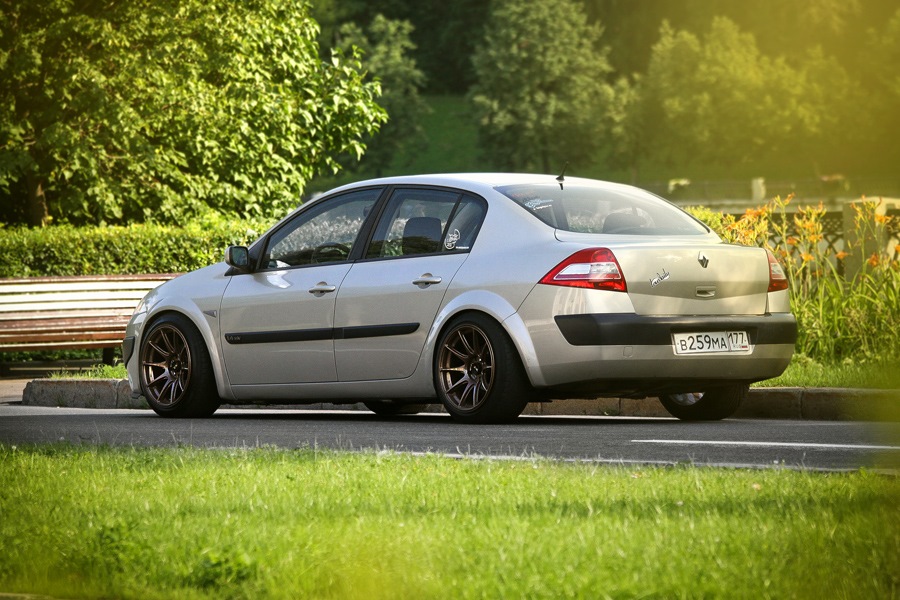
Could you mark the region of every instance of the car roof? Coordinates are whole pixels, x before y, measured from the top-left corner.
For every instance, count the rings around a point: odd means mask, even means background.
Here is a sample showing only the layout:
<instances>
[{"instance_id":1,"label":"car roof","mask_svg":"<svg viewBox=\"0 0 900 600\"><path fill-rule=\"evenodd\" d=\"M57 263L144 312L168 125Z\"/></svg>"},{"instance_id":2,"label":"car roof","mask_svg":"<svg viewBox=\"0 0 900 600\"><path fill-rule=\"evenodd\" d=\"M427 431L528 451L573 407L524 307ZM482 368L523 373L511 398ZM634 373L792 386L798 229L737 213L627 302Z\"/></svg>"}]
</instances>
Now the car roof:
<instances>
[{"instance_id":1,"label":"car roof","mask_svg":"<svg viewBox=\"0 0 900 600\"><path fill-rule=\"evenodd\" d=\"M468 189L476 193L483 193L498 187L511 185L534 184L558 184L557 176L546 174L503 173L447 173L443 174L427 174L387 177L360 181L345 185L328 192L329 196L334 193L362 187L381 185L425 185L451 187ZM630 190L634 191L638 189L628 185L576 177L566 177L564 182L572 184L586 185L623 191Z\"/></svg>"}]
</instances>

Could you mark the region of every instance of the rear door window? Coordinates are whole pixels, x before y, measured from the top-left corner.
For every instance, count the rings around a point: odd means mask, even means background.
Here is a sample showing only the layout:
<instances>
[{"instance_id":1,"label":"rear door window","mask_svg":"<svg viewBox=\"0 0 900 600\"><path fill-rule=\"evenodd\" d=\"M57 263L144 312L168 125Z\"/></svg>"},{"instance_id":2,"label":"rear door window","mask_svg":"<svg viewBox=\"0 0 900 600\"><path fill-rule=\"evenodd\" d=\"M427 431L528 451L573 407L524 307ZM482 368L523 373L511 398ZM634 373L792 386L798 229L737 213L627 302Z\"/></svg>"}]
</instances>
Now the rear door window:
<instances>
[{"instance_id":1,"label":"rear door window","mask_svg":"<svg viewBox=\"0 0 900 600\"><path fill-rule=\"evenodd\" d=\"M366 255L367 259L398 257L451 252L469 251L472 246L486 211L484 201L478 198L455 191L414 188L397 190L392 194L376 227Z\"/></svg>"}]
</instances>

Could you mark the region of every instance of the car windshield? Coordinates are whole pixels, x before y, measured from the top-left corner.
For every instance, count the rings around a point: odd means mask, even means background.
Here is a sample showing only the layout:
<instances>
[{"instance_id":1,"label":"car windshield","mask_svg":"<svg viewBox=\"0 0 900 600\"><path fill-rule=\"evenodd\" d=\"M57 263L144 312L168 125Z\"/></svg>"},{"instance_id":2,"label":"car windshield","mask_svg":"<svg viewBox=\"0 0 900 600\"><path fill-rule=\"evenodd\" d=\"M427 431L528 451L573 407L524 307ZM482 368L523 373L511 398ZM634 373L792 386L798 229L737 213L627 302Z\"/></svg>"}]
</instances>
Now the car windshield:
<instances>
[{"instance_id":1,"label":"car windshield","mask_svg":"<svg viewBox=\"0 0 900 600\"><path fill-rule=\"evenodd\" d=\"M542 221L554 228L581 233L636 235L704 235L709 231L704 225L683 211L659 197L635 188L611 188L573 183L566 183L560 190L560 185L554 184L521 184L497 187L496 189L526 209Z\"/></svg>"}]
</instances>

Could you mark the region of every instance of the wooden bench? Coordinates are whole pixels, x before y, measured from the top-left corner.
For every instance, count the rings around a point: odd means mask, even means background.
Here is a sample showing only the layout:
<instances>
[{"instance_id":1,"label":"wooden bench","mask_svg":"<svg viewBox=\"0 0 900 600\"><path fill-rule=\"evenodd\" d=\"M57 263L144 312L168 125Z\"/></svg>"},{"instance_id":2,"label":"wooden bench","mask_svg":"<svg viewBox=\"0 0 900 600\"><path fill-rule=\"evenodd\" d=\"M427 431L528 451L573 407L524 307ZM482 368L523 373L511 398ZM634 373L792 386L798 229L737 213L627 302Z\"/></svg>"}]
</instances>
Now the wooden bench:
<instances>
[{"instance_id":1,"label":"wooden bench","mask_svg":"<svg viewBox=\"0 0 900 600\"><path fill-rule=\"evenodd\" d=\"M104 362L111 365L114 347L121 345L127 324L135 308L146 293L160 284L177 276L176 274L81 276L0 279L0 352L102 348Z\"/></svg>"}]
</instances>

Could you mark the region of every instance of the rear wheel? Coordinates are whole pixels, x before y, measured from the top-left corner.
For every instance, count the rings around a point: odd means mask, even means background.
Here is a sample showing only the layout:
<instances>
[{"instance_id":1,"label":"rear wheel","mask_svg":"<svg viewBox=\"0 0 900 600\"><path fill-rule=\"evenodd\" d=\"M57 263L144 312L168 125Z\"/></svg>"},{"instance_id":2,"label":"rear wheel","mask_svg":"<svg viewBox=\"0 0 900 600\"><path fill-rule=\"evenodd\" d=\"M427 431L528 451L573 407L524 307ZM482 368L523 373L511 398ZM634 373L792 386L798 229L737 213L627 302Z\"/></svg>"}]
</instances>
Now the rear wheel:
<instances>
[{"instance_id":1,"label":"rear wheel","mask_svg":"<svg viewBox=\"0 0 900 600\"><path fill-rule=\"evenodd\" d=\"M220 400L217 393L208 350L199 332L185 316L171 313L154 323L142 338L140 353L140 382L142 393L153 410L162 417L207 417L213 414L219 406Z\"/></svg>"},{"instance_id":2,"label":"rear wheel","mask_svg":"<svg viewBox=\"0 0 900 600\"><path fill-rule=\"evenodd\" d=\"M470 314L454 320L439 339L435 356L434 381L437 394L449 413L458 421L474 423L498 423L513 420L522 412L533 394L515 347L501 326L487 316L476 314Z\"/></svg>"},{"instance_id":3,"label":"rear wheel","mask_svg":"<svg viewBox=\"0 0 900 600\"><path fill-rule=\"evenodd\" d=\"M660 396L659 399L668 412L679 419L693 421L721 420L732 416L738 409L749 391L749 386L745 384L736 384L711 389L705 392L674 394Z\"/></svg>"}]
</instances>

